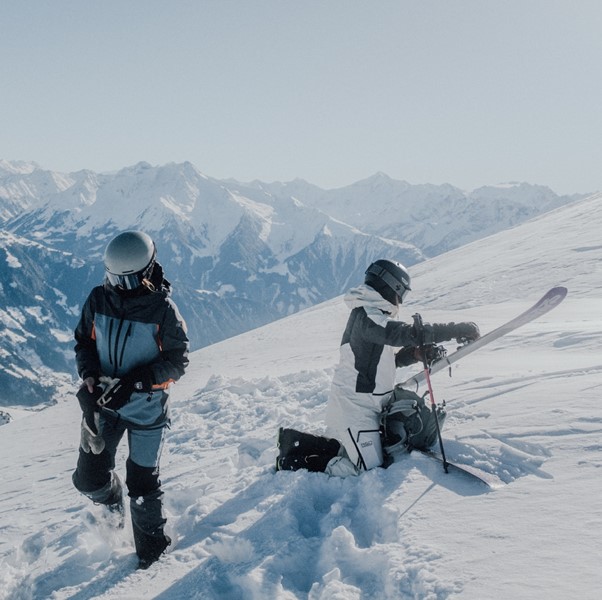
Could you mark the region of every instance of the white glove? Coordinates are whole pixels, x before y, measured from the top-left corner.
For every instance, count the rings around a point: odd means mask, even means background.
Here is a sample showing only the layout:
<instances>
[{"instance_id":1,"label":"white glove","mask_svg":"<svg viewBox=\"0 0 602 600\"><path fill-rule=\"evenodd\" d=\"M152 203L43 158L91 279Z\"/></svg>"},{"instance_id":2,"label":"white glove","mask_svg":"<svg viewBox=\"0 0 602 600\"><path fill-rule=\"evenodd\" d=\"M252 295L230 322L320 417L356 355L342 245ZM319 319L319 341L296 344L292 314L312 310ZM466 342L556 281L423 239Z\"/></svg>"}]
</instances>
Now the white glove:
<instances>
[{"instance_id":1,"label":"white glove","mask_svg":"<svg viewBox=\"0 0 602 600\"><path fill-rule=\"evenodd\" d=\"M98 412L94 412L94 424L96 429L95 433L83 417L81 427L81 434L80 445L83 451L88 454L91 450L93 454L100 454L103 450L105 446L105 442L99 432L99 426L100 416Z\"/></svg>"}]
</instances>

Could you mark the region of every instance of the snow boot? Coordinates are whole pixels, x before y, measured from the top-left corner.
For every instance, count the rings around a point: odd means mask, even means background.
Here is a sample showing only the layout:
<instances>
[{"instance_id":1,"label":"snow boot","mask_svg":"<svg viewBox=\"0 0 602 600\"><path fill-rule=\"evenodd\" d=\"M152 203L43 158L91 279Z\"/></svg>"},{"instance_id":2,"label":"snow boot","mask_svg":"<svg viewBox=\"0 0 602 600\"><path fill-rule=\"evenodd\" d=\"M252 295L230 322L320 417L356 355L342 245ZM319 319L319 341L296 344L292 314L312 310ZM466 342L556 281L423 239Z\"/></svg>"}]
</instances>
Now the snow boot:
<instances>
[{"instance_id":1,"label":"snow boot","mask_svg":"<svg viewBox=\"0 0 602 600\"><path fill-rule=\"evenodd\" d=\"M114 527L121 529L125 528L125 508L123 496L122 492L116 501L110 504L105 505L108 515L108 519Z\"/></svg>"},{"instance_id":2,"label":"snow boot","mask_svg":"<svg viewBox=\"0 0 602 600\"><path fill-rule=\"evenodd\" d=\"M341 445L337 440L302 432L288 428L279 428L277 445L279 449L276 465L276 470L292 470L305 469L315 472L323 472L331 459L337 456Z\"/></svg>"},{"instance_id":3,"label":"snow boot","mask_svg":"<svg viewBox=\"0 0 602 600\"><path fill-rule=\"evenodd\" d=\"M124 528L125 524L125 510L122 484L118 476L115 472L111 472L111 478L108 484L97 490L91 491L78 490L97 505L103 505L105 512L104 518L108 521L111 526L118 528ZM73 474L73 482L79 490L77 475L77 471Z\"/></svg>"},{"instance_id":4,"label":"snow boot","mask_svg":"<svg viewBox=\"0 0 602 600\"><path fill-rule=\"evenodd\" d=\"M153 563L157 561L171 543L171 539L163 533L166 520L163 515L162 506L162 493L160 489L143 496L130 498L130 508L135 546L139 561L139 568L146 569Z\"/></svg>"},{"instance_id":5,"label":"snow boot","mask_svg":"<svg viewBox=\"0 0 602 600\"><path fill-rule=\"evenodd\" d=\"M118 513L124 515L124 511L123 488L119 477L115 472L111 472L111 477L108 483L99 489L93 490L81 489L85 487L81 483L78 476L78 470L73 473L72 479L75 486L80 492L91 500L96 504L101 504L106 506L109 512L114 513Z\"/></svg>"},{"instance_id":6,"label":"snow boot","mask_svg":"<svg viewBox=\"0 0 602 600\"><path fill-rule=\"evenodd\" d=\"M138 568L144 570L148 569L151 565L159 559L171 543L171 538L163 533L159 536L153 536L145 534L139 531L135 531L134 536L137 554L139 559Z\"/></svg>"}]
</instances>

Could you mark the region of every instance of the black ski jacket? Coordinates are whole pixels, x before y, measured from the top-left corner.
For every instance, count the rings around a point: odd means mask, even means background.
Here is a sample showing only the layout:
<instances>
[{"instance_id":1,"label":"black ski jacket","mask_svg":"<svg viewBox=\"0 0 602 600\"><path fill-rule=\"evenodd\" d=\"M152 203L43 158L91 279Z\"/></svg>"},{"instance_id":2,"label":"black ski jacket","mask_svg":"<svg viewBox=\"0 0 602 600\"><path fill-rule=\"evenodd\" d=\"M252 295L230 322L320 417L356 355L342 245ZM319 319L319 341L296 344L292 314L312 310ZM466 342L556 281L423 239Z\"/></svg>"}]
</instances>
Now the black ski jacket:
<instances>
[{"instance_id":1,"label":"black ski jacket","mask_svg":"<svg viewBox=\"0 0 602 600\"><path fill-rule=\"evenodd\" d=\"M167 389L170 383L176 381L183 375L188 363L188 341L185 324L175 304L170 298L170 284L163 278L157 291L144 290L138 295L129 295L120 293L107 283L93 288L84 305L80 320L75 331L75 349L77 368L80 378L107 376L111 378L121 378L135 368L145 366L149 368L155 383L152 392L134 392L125 406L117 411L120 417L142 427L162 426L167 420Z\"/></svg>"}]
</instances>

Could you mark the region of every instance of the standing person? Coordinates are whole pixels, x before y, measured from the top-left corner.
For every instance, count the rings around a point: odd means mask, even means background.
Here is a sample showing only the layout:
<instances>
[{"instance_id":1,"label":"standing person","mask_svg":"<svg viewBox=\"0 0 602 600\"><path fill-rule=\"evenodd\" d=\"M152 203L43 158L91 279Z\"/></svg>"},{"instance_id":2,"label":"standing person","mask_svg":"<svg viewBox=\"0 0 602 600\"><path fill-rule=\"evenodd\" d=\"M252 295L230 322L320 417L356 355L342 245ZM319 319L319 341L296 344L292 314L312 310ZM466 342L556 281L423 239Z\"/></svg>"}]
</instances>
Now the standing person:
<instances>
[{"instance_id":1,"label":"standing person","mask_svg":"<svg viewBox=\"0 0 602 600\"><path fill-rule=\"evenodd\" d=\"M334 458L325 469L328 474L346 476L383 465L383 453L379 430L381 413L389 400L395 384L396 368L410 365L421 359L418 347L421 343L429 345L455 338L470 341L479 338L479 328L473 323L424 324L422 331L416 331L416 326L396 320L404 296L410 291L410 275L402 263L380 258L366 269L364 284L350 290L345 297L345 302L351 311L340 347L340 360L334 374L326 412L327 435L340 441L348 456Z\"/></svg>"},{"instance_id":2,"label":"standing person","mask_svg":"<svg viewBox=\"0 0 602 600\"><path fill-rule=\"evenodd\" d=\"M166 427L169 423L167 387L182 376L188 364L188 341L185 324L170 296L171 285L163 276L163 269L157 261L155 244L146 233L127 230L113 239L106 248L104 258L106 277L102 285L93 288L85 303L75 333L75 350L77 367L82 383L77 395L83 412L81 443L78 462L73 477L74 486L95 503L105 505L109 511L120 514L122 523L124 512L122 485L114 470L116 449L126 431L129 453L126 463L126 478L135 546L140 568L147 568L160 557L171 541L164 531L165 520L162 509L162 493L159 477L159 463Z\"/></svg>"}]
</instances>

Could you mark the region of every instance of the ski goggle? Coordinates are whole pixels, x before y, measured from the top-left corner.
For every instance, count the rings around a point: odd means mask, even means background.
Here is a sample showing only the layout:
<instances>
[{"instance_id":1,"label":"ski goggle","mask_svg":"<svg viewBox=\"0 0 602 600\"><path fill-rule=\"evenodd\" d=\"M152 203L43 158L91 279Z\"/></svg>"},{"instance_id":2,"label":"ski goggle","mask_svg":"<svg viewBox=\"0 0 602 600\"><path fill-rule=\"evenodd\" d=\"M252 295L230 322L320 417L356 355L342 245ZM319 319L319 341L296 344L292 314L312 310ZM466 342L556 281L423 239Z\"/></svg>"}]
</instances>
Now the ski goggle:
<instances>
[{"instance_id":1,"label":"ski goggle","mask_svg":"<svg viewBox=\"0 0 602 600\"><path fill-rule=\"evenodd\" d=\"M105 272L106 278L111 286L121 288L125 290L132 290L136 289L142 285L145 279L147 279L150 275L154 266L154 258L145 269L134 273L122 274L115 274L108 271Z\"/></svg>"},{"instance_id":2,"label":"ski goggle","mask_svg":"<svg viewBox=\"0 0 602 600\"><path fill-rule=\"evenodd\" d=\"M406 295L410 290L410 288L408 288L402 287L404 288L400 291L395 290L399 298L399 303L401 304L403 300Z\"/></svg>"}]
</instances>

